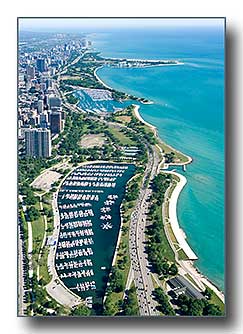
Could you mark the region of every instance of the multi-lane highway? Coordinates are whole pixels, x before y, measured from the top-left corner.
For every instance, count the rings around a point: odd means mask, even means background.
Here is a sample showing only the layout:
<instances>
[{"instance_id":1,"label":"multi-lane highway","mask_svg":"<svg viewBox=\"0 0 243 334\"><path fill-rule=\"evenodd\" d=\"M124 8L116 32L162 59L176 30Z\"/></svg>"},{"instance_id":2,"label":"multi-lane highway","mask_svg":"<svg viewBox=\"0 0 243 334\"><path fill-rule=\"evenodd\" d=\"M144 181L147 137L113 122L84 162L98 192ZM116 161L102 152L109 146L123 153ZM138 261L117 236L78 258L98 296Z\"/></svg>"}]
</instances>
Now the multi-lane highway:
<instances>
[{"instance_id":1,"label":"multi-lane highway","mask_svg":"<svg viewBox=\"0 0 243 334\"><path fill-rule=\"evenodd\" d=\"M157 304L153 297L152 293L154 289L148 258L146 251L146 236L145 232L146 228L146 219L148 211L149 199L151 195L151 190L148 186L158 172L161 160L157 151L156 148L148 144L144 140L148 153L148 161L138 199L137 200L135 208L131 216L131 219L129 235L129 246L131 261L131 267L130 276L134 278L135 285L137 289L137 296L140 315L145 316L158 315L158 311L155 309ZM72 110L77 112L77 107L69 105L64 97L64 105ZM123 124L116 123L117 127L122 128L127 128ZM109 121L102 120L109 126ZM100 121L100 119L94 116L92 118ZM129 130L136 132L135 130L129 128ZM58 88L57 84L56 88Z\"/></svg>"},{"instance_id":2,"label":"multi-lane highway","mask_svg":"<svg viewBox=\"0 0 243 334\"><path fill-rule=\"evenodd\" d=\"M131 260L131 269L133 272L134 281L137 289L137 296L140 315L144 316L157 315L158 313L156 309L156 303L152 295L154 288L150 270L150 268L146 251L146 236L145 232L146 226L146 218L149 208L149 201L151 194L151 190L149 187L150 182L157 173L160 160L155 149L149 150L148 163L144 175L141 190L134 210L131 217L129 240L129 244Z\"/></svg>"}]
</instances>

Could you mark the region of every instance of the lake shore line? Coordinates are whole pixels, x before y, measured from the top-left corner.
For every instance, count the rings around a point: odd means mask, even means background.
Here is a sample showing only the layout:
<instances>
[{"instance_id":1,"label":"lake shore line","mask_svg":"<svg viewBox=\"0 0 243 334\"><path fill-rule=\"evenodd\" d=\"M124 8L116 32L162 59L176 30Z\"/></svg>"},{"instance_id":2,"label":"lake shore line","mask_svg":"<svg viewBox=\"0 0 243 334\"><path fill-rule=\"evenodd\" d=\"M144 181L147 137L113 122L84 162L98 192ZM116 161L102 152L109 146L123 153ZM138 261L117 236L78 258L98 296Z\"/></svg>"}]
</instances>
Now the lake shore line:
<instances>
[{"instance_id":1,"label":"lake shore line","mask_svg":"<svg viewBox=\"0 0 243 334\"><path fill-rule=\"evenodd\" d=\"M187 263L182 268L182 263L178 263L181 267L181 269L187 272L191 275L199 279L200 279L200 281L199 285L203 284L204 287L208 286L211 290L212 289L215 293L220 299L223 303L225 300L224 293L213 283L199 271L199 269L195 267L194 261L195 259L192 261L183 261ZM134 113L138 120L150 128L153 132L156 137L160 142L164 144L172 150L177 152L180 154L184 155L187 159L187 161L183 162L165 164L164 168L165 166L167 169L170 165L173 166L184 166L193 162L193 158L179 151L174 149L173 147L169 145L164 143L160 138L158 134L157 128L143 119L139 111L140 106L136 104L133 104L134 108ZM95 75L100 82L107 87L107 88L112 89L103 82L95 72ZM177 210L177 204L179 196L179 193L176 202L173 206L173 210ZM182 229L184 236L186 236L186 235ZM161 164L165 163L164 162L163 160Z\"/></svg>"},{"instance_id":2,"label":"lake shore line","mask_svg":"<svg viewBox=\"0 0 243 334\"><path fill-rule=\"evenodd\" d=\"M166 164L164 165L170 165L181 166L189 164L193 161L192 157L189 156L183 153L164 142L161 139L158 134L157 128L144 120L139 112L139 105L134 104L134 113L138 120L147 126L153 131L155 136L158 140L160 142L164 145L165 145L170 149L173 151L177 152L179 154L184 155L187 159L187 161L183 162L178 162Z\"/></svg>"},{"instance_id":3,"label":"lake shore line","mask_svg":"<svg viewBox=\"0 0 243 334\"><path fill-rule=\"evenodd\" d=\"M182 272L187 273L196 281L201 289L208 287L218 296L224 304L225 301L224 293L212 282L198 270L195 265L194 261L198 259L197 255L193 251L190 247L186 240L186 235L184 231L180 228L179 223L177 217L177 205L180 194L187 182L186 178L182 175L178 173L173 172L164 170L163 172L175 175L180 179L171 195L170 200L169 211L169 215L171 219L171 223L172 229L180 247L185 253L189 259L188 261L182 261L177 259L177 262ZM134 112L138 120L148 126L154 133L156 137L160 139L158 135L156 127L149 123L145 121L142 117L139 112L139 106L135 104L134 108ZM171 165L184 165L188 164L192 162L192 158L188 156L188 162L182 163L170 163L166 165L166 169Z\"/></svg>"}]
</instances>

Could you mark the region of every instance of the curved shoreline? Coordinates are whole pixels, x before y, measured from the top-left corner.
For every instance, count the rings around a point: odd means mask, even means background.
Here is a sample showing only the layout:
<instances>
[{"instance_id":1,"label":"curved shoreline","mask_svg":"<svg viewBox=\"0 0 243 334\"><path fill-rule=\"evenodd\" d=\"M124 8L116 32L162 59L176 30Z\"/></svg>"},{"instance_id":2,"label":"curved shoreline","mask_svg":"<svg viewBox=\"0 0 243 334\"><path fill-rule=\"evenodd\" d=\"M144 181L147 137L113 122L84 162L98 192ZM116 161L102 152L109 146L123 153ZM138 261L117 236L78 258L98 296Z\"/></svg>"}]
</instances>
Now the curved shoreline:
<instances>
[{"instance_id":1,"label":"curved shoreline","mask_svg":"<svg viewBox=\"0 0 243 334\"><path fill-rule=\"evenodd\" d=\"M97 74L96 71L97 73L98 69L100 69L104 67L104 65L100 65L102 66L97 67L94 71L93 73L96 79L105 87L110 90L113 90L113 88L104 83Z\"/></svg>"},{"instance_id":2,"label":"curved shoreline","mask_svg":"<svg viewBox=\"0 0 243 334\"><path fill-rule=\"evenodd\" d=\"M171 227L180 248L184 251L188 258L193 261L198 259L198 257L193 251L189 245L186 240L184 231L180 228L177 216L177 204L179 197L180 194L187 182L187 181L186 177L178 173L171 171L163 171L163 173L174 175L178 177L180 181L178 182L177 183L175 188L171 195L170 199L169 200L169 221L171 225Z\"/></svg>"},{"instance_id":3,"label":"curved shoreline","mask_svg":"<svg viewBox=\"0 0 243 334\"><path fill-rule=\"evenodd\" d=\"M220 299L220 300L224 302L224 293L206 277L203 275L197 267L195 267L193 262L189 263L191 261L186 261L188 262L187 264L188 270L191 274L195 276L195 271L200 278L200 281L204 283L204 284L212 289ZM146 125L150 128L151 128L154 133L155 136L163 143L163 142L160 138L157 131L157 128L143 119L138 110L139 110L139 105L134 104L134 110L135 114L139 121L140 121ZM183 153L183 155L187 157L187 161L186 162L178 163L171 163L167 164L167 168L171 165L179 165L183 166L189 164L193 161L191 157ZM176 203L175 201L172 207L172 208L176 210L179 194L184 187L185 183L183 186L176 197ZM190 247L184 238L184 242L188 245L188 252L190 250L190 254L195 256L198 260L198 258L192 250L191 251ZM98 76L95 72L95 75L100 82L107 87L111 88L105 84ZM169 147L177 152L182 154L180 151L176 150L172 147L170 145L166 144ZM185 235L184 231L180 228L181 232ZM178 226L179 226L178 220L177 222ZM94 71L96 72L98 68ZM103 67L102 65L100 68Z\"/></svg>"},{"instance_id":4,"label":"curved shoreline","mask_svg":"<svg viewBox=\"0 0 243 334\"><path fill-rule=\"evenodd\" d=\"M193 262L199 258L197 256L190 247L186 240L186 235L184 231L180 228L179 223L177 217L177 204L180 193L183 189L187 182L186 177L178 173L170 171L163 170L164 173L174 174L180 178L181 182L180 186L177 185L173 192L171 196L172 200L170 199L170 207L169 211L172 212L172 217L171 228L173 224L173 233L177 232L175 234L177 241L180 241L180 245L184 252L186 253L190 260L186 261L178 261L180 266L183 265L184 269L186 267L191 276L195 278L196 281L199 281L199 285L204 284L202 285L210 287L224 304L225 300L224 293L212 282L205 276L201 272L194 264ZM142 122L151 128L158 139L160 139L157 132L157 128L151 124L145 121L141 116L139 112L139 106L134 104L134 111L136 116L138 120ZM192 162L192 158L186 155L185 155L188 159L188 161L183 163L171 163L167 164L167 169L171 165L184 165L188 164ZM170 147L174 150L172 147L166 144L166 145ZM180 153L182 152L176 151Z\"/></svg>"},{"instance_id":5,"label":"curved shoreline","mask_svg":"<svg viewBox=\"0 0 243 334\"><path fill-rule=\"evenodd\" d=\"M191 157L183 153L164 142L161 139L158 134L157 128L143 119L139 111L140 106L135 104L134 105L134 112L137 119L150 128L154 133L154 134L159 141L163 144L164 144L171 149L171 150L183 155L187 158L187 160L186 162L172 163L164 164L169 167L170 165L181 166L188 164L190 164L193 160Z\"/></svg>"},{"instance_id":6,"label":"curved shoreline","mask_svg":"<svg viewBox=\"0 0 243 334\"><path fill-rule=\"evenodd\" d=\"M198 258L189 245L185 239L185 232L180 228L179 223L177 217L177 204L180 193L184 187L186 185L187 181L186 177L178 173L164 170L163 172L166 173L178 176L180 181L176 186L172 194L170 199L169 210L170 221L173 232L178 242L178 243L190 260L197 260ZM158 136L157 128L143 119L139 112L139 106L134 104L134 112L137 119L152 129L156 137L160 139ZM192 162L192 157L186 156L188 158L188 162L175 164L173 165L183 165L188 164ZM169 147L173 149L170 145ZM168 166L172 164L170 163Z\"/></svg>"}]
</instances>

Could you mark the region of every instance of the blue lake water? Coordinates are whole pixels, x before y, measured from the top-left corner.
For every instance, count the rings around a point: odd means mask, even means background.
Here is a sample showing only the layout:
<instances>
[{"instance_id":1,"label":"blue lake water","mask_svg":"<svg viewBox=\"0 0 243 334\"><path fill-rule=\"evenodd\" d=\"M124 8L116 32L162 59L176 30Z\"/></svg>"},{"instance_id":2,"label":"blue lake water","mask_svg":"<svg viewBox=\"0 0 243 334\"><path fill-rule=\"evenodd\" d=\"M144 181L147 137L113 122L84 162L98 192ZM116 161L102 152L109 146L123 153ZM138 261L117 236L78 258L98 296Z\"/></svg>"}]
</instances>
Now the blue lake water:
<instances>
[{"instance_id":1,"label":"blue lake water","mask_svg":"<svg viewBox=\"0 0 243 334\"><path fill-rule=\"evenodd\" d=\"M178 214L180 223L186 234L190 245L199 257L196 264L200 270L222 289L224 289L224 30L223 26L211 28L175 29L163 28L155 30L127 30L101 32L91 36L93 44L104 56L149 59L178 59L185 63L181 66L167 66L142 69L100 68L97 73L104 82L116 89L152 100L154 105L140 105L140 111L143 118L158 128L160 137L165 141L189 155L193 158L193 163L187 168L186 175L188 183L181 194L178 204Z\"/></svg>"}]
</instances>

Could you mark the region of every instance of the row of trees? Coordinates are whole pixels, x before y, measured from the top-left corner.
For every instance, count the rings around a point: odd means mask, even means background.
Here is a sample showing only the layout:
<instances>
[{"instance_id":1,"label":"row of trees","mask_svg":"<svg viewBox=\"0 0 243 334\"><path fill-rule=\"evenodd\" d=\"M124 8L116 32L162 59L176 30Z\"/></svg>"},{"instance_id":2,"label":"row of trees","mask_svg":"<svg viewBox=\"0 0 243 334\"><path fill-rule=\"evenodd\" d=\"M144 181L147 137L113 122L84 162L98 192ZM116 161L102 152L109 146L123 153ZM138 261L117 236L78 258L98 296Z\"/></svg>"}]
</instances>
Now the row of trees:
<instances>
[{"instance_id":1,"label":"row of trees","mask_svg":"<svg viewBox=\"0 0 243 334\"><path fill-rule=\"evenodd\" d=\"M178 269L175 263L169 262L167 257L168 247L168 242L166 239L164 232L162 218L162 204L164 199L164 195L171 182L171 175L165 174L158 174L154 179L151 185L152 190L151 203L149 211L149 217L152 221L152 225L148 229L148 237L149 235L147 250L149 260L155 272L165 278L177 275Z\"/></svg>"},{"instance_id":2,"label":"row of trees","mask_svg":"<svg viewBox=\"0 0 243 334\"><path fill-rule=\"evenodd\" d=\"M183 294L177 298L176 302L175 302L178 307L178 313L182 315L189 316L222 316L223 314L219 307L213 303L206 299L199 299L191 298Z\"/></svg>"},{"instance_id":3,"label":"row of trees","mask_svg":"<svg viewBox=\"0 0 243 334\"><path fill-rule=\"evenodd\" d=\"M108 315L112 316L117 315L121 312L122 308L123 302L120 296L118 295L123 291L124 291L125 286L125 282L123 272L122 270L118 269L118 267L112 267L108 285L107 284L106 295L106 299L104 305L103 315ZM116 297L115 299L114 297L114 292Z\"/></svg>"},{"instance_id":4,"label":"row of trees","mask_svg":"<svg viewBox=\"0 0 243 334\"><path fill-rule=\"evenodd\" d=\"M65 92L69 92L73 90L73 88L69 86L64 84L62 80L61 80L59 84L59 87L61 91Z\"/></svg>"},{"instance_id":5,"label":"row of trees","mask_svg":"<svg viewBox=\"0 0 243 334\"><path fill-rule=\"evenodd\" d=\"M139 312L136 293L136 289L134 285L129 289L129 290L125 291L125 297L123 300L121 297L116 299L113 299L111 294L109 292L108 294L105 303L103 313L103 315L110 315L115 316L113 315L126 316L135 316L139 314ZM120 285L122 279L119 275L114 279L117 281L116 284ZM121 292L125 289L120 290L120 286L119 287L119 292ZM115 271L117 276L118 272L120 271Z\"/></svg>"},{"instance_id":6,"label":"row of trees","mask_svg":"<svg viewBox=\"0 0 243 334\"><path fill-rule=\"evenodd\" d=\"M62 155L77 153L78 147L78 141L79 143L81 137L85 131L84 130L84 124L83 115L80 115L75 113L71 113L70 115L69 124L68 128L66 128L65 134L59 144L58 152L61 156Z\"/></svg>"},{"instance_id":7,"label":"row of trees","mask_svg":"<svg viewBox=\"0 0 243 334\"><path fill-rule=\"evenodd\" d=\"M158 310L164 314L164 315L169 316L175 316L175 312L173 308L169 302L169 298L168 297L164 292L162 288L159 287L154 290L153 294L157 302L159 303Z\"/></svg>"},{"instance_id":8,"label":"row of trees","mask_svg":"<svg viewBox=\"0 0 243 334\"><path fill-rule=\"evenodd\" d=\"M81 87L97 89L104 89L104 87L98 80L96 81L95 77L86 77L88 76L77 79L66 79L62 80L65 85L79 86Z\"/></svg>"},{"instance_id":9,"label":"row of trees","mask_svg":"<svg viewBox=\"0 0 243 334\"><path fill-rule=\"evenodd\" d=\"M164 154L165 162L166 163L170 163L174 162L175 157L175 153L173 152L168 152L170 153L166 153Z\"/></svg>"},{"instance_id":10,"label":"row of trees","mask_svg":"<svg viewBox=\"0 0 243 334\"><path fill-rule=\"evenodd\" d=\"M126 297L123 302L123 315L128 316L135 316L139 314L139 310L137 301L136 290L135 286L133 285L126 293Z\"/></svg>"},{"instance_id":11,"label":"row of trees","mask_svg":"<svg viewBox=\"0 0 243 334\"><path fill-rule=\"evenodd\" d=\"M25 290L25 292L23 298L25 302L29 302L29 293L27 292L30 288L31 284L28 272L29 268L28 249L27 251L28 245L28 229L27 224L23 210L22 211L22 207L19 211L19 217L18 215L19 220L20 236L22 240L22 255L23 275L23 286Z\"/></svg>"},{"instance_id":12,"label":"row of trees","mask_svg":"<svg viewBox=\"0 0 243 334\"><path fill-rule=\"evenodd\" d=\"M109 283L109 287L108 291L113 291L118 293L123 291L125 287L125 283L124 276L121 270L120 271L117 267L113 267L111 271L111 273Z\"/></svg>"},{"instance_id":13,"label":"row of trees","mask_svg":"<svg viewBox=\"0 0 243 334\"><path fill-rule=\"evenodd\" d=\"M129 128L130 127L138 132L140 137L146 140L149 144L153 145L156 144L156 138L151 130L150 131L146 131L145 125L136 118L133 113L133 106L130 106L130 108L127 108L127 114L131 117L131 121L128 124Z\"/></svg>"},{"instance_id":14,"label":"row of trees","mask_svg":"<svg viewBox=\"0 0 243 334\"><path fill-rule=\"evenodd\" d=\"M27 206L31 205L35 205L37 203L38 199L34 194L34 192L32 188L28 184L24 183L21 187L20 185L19 191L21 194L21 195L25 196L25 197L24 201Z\"/></svg>"},{"instance_id":15,"label":"row of trees","mask_svg":"<svg viewBox=\"0 0 243 334\"><path fill-rule=\"evenodd\" d=\"M126 195L125 196L125 200L128 202L136 200L139 194L139 185L138 183L135 179L131 181L130 182L127 187Z\"/></svg>"},{"instance_id":16,"label":"row of trees","mask_svg":"<svg viewBox=\"0 0 243 334\"><path fill-rule=\"evenodd\" d=\"M67 96L66 94L66 98L68 102L68 103L73 104L77 104L79 101L79 99L72 94L68 94Z\"/></svg>"},{"instance_id":17,"label":"row of trees","mask_svg":"<svg viewBox=\"0 0 243 334\"><path fill-rule=\"evenodd\" d=\"M28 207L27 211L27 215L30 221L32 222L36 220L40 217L40 213L38 209L37 209L33 206L29 206L31 207Z\"/></svg>"},{"instance_id":18,"label":"row of trees","mask_svg":"<svg viewBox=\"0 0 243 334\"><path fill-rule=\"evenodd\" d=\"M89 315L90 311L85 305L81 305L70 311L70 310L60 305L53 299L48 295L45 289L44 284L41 280L39 282L37 279L36 273L34 273L31 281L32 290L29 290L28 295L29 304L27 308L27 313L30 315L32 311L35 316L45 316L50 315L54 316L67 315Z\"/></svg>"},{"instance_id":19,"label":"row of trees","mask_svg":"<svg viewBox=\"0 0 243 334\"><path fill-rule=\"evenodd\" d=\"M41 171L46 169L50 167L58 162L56 159L48 158L37 158L24 156L19 158L18 163L18 174L19 188L20 192L22 192L22 188L23 186L28 187L28 186L41 172Z\"/></svg>"}]
</instances>

